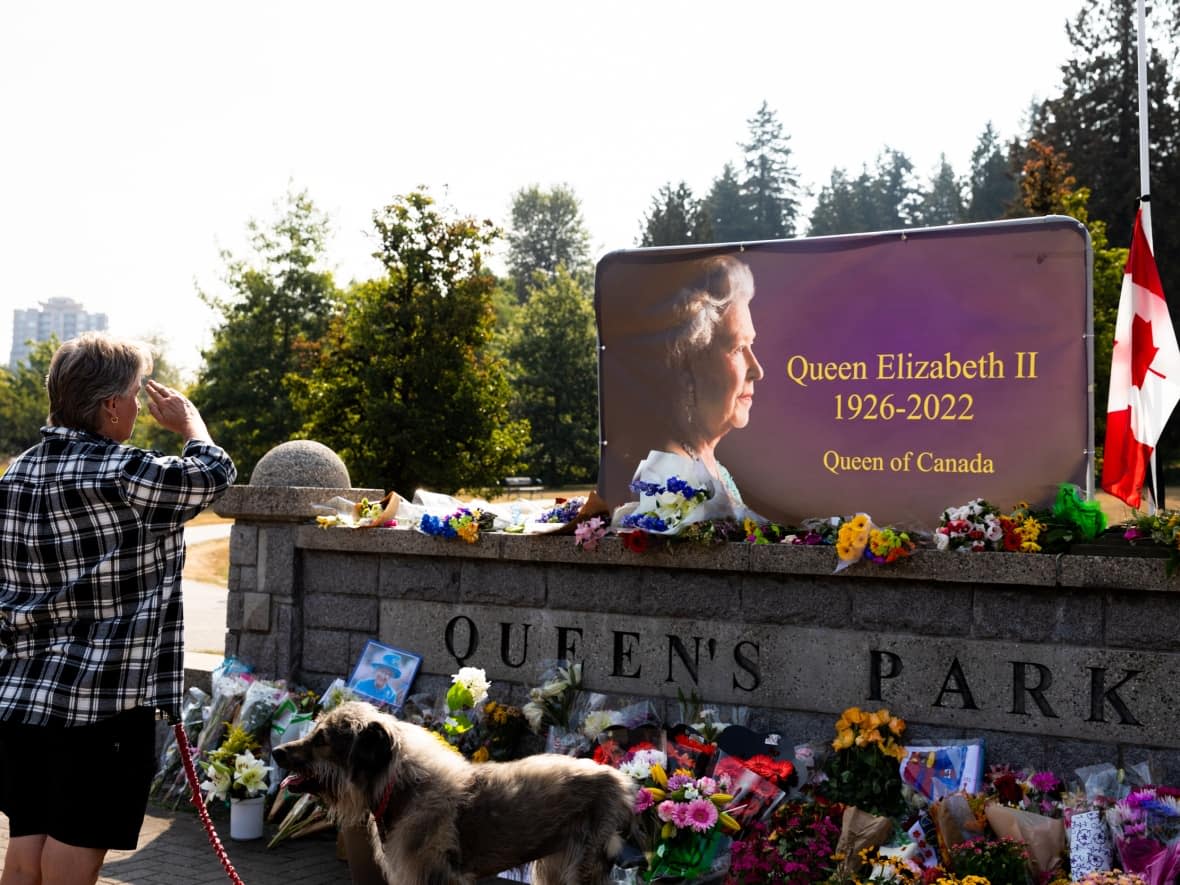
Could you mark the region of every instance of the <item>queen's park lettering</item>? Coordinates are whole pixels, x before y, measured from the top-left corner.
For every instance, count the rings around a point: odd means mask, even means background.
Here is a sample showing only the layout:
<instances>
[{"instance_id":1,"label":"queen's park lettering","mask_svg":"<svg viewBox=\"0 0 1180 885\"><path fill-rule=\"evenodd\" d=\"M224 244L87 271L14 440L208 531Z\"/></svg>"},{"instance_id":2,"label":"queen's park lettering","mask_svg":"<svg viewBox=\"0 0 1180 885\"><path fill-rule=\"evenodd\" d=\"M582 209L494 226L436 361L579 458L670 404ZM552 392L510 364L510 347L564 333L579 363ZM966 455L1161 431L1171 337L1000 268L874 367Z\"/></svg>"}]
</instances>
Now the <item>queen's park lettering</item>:
<instances>
[{"instance_id":1,"label":"queen's park lettering","mask_svg":"<svg viewBox=\"0 0 1180 885\"><path fill-rule=\"evenodd\" d=\"M645 657L642 647L643 635L637 631L617 629L611 631L608 674L613 678L633 680L650 679L652 671L643 668L659 668L664 683L681 683L684 676L694 685L699 685L702 665L721 665L729 668L731 690L753 693L761 684L760 647L757 642L741 640L724 647L716 638L667 634L660 639L660 658ZM460 667L478 654L486 637L471 617L459 614L448 621L444 630L444 646ZM500 663L515 669L530 662L529 649L531 624L499 621L491 631L496 638ZM584 630L576 626L554 626L556 658L570 660L581 659Z\"/></svg>"},{"instance_id":2,"label":"queen's park lettering","mask_svg":"<svg viewBox=\"0 0 1180 885\"><path fill-rule=\"evenodd\" d=\"M980 451L965 456L940 454L927 451L911 451L891 456L887 456L841 452L835 449L827 449L820 455L822 468L833 475L864 473L887 473L958 474L988 475L996 472L994 460Z\"/></svg>"},{"instance_id":3,"label":"queen's park lettering","mask_svg":"<svg viewBox=\"0 0 1180 885\"><path fill-rule=\"evenodd\" d=\"M950 351L934 356L903 352L876 353L874 360L817 360L802 354L790 354L785 361L786 376L795 384L805 387L818 383L866 381L955 381L1036 380L1038 351L1013 351L1009 356L1001 357L994 351L973 355L956 355Z\"/></svg>"},{"instance_id":4,"label":"queen's park lettering","mask_svg":"<svg viewBox=\"0 0 1180 885\"><path fill-rule=\"evenodd\" d=\"M617 627L597 631L571 623L544 625L494 619L480 621L463 613L446 621L442 638L447 652L460 667L475 659L487 665L490 651L502 666L515 670L551 657L584 662L585 672L639 689L656 684L675 687L678 695L689 696L705 684L722 684L740 703L764 703L763 693L777 693L763 678L789 665L786 661L767 660L761 641L753 639L722 640L712 636ZM924 653L918 666L907 667L906 651L877 648L864 649L863 668L852 668L868 677L863 683L863 703L918 704L931 710L1018 718L1022 721L1071 719L1082 723L1144 728L1129 699L1142 685L1144 670L1092 660L1057 664L1057 669L1043 662L1007 657L996 666L963 660L952 646L933 656ZM775 698L790 703L791 697Z\"/></svg>"}]
</instances>

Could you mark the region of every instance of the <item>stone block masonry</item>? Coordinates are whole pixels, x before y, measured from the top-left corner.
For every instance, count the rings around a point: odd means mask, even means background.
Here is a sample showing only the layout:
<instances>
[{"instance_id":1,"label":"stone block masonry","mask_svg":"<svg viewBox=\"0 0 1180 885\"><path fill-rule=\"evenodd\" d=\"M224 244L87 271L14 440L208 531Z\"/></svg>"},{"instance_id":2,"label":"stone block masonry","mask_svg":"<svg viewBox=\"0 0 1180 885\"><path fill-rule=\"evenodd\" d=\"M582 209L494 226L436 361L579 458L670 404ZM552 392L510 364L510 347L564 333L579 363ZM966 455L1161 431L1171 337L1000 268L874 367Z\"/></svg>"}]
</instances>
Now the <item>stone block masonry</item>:
<instances>
[{"instance_id":1,"label":"stone block masonry","mask_svg":"<svg viewBox=\"0 0 1180 885\"><path fill-rule=\"evenodd\" d=\"M1180 733L1170 724L1180 685L1180 580L1166 576L1164 559L922 552L889 568L862 564L835 575L835 552L829 548L683 544L637 556L609 538L595 554L576 549L571 538L484 534L474 546L402 530L323 529L310 524L310 504L338 495L375 498L378 490L236 488L217 508L237 520L231 542L231 597L226 650L249 660L262 675L289 678L321 691L334 677L348 677L365 642L372 638L423 656L417 687L441 687L459 666L481 666L508 696L519 699L556 657L582 660L587 689L652 700L674 720L678 696L745 709L752 727L778 730L788 741L827 740L838 713L848 706L888 707L909 722L913 740L984 737L989 759L1068 771L1103 760L1123 765L1148 760L1161 781L1180 781Z\"/></svg>"}]
</instances>

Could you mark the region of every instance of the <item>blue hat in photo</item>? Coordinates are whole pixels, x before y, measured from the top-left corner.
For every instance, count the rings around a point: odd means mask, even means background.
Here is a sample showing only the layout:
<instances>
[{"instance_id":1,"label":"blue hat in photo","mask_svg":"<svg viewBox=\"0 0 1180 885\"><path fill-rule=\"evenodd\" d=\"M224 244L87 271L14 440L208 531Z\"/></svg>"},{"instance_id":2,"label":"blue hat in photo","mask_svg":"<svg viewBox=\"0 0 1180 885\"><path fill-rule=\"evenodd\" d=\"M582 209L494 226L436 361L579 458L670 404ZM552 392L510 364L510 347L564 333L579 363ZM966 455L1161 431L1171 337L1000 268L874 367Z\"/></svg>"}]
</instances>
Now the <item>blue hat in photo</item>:
<instances>
[{"instance_id":1,"label":"blue hat in photo","mask_svg":"<svg viewBox=\"0 0 1180 885\"><path fill-rule=\"evenodd\" d=\"M383 669L391 672L393 678L401 678L401 671L399 666L401 662L400 656L392 653L388 653L379 659L373 661L371 665L376 669Z\"/></svg>"}]
</instances>

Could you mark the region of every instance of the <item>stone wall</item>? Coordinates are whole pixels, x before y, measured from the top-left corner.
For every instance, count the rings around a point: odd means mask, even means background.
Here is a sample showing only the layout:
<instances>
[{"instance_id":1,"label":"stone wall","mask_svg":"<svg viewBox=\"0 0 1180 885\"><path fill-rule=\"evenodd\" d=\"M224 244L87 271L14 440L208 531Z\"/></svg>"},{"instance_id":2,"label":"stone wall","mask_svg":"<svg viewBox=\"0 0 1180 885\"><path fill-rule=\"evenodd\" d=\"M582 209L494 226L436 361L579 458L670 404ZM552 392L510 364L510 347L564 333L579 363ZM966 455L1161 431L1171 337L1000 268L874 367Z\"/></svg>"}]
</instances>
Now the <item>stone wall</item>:
<instances>
[{"instance_id":1,"label":"stone wall","mask_svg":"<svg viewBox=\"0 0 1180 885\"><path fill-rule=\"evenodd\" d=\"M1180 783L1180 732L1172 724L1180 682L1180 580L1167 577L1163 558L918 552L912 559L885 568L862 564L836 575L832 548L683 544L639 556L609 538L595 554L577 550L571 538L485 534L473 546L398 529L323 529L311 524L311 505L337 495L375 498L380 490L235 487L217 506L218 513L234 517L226 654L237 654L266 676L291 678L320 691L335 677L348 676L370 638L423 656L415 689L438 690L460 665L484 667L493 681L519 701L549 659L572 657L583 661L588 689L655 699L674 720L677 694L748 709L751 728L777 730L792 741L831 738L835 718L845 706L888 707L910 723L909 740L984 737L989 759L1065 771L1096 762L1132 763L1149 759L1159 779Z\"/></svg>"}]
</instances>

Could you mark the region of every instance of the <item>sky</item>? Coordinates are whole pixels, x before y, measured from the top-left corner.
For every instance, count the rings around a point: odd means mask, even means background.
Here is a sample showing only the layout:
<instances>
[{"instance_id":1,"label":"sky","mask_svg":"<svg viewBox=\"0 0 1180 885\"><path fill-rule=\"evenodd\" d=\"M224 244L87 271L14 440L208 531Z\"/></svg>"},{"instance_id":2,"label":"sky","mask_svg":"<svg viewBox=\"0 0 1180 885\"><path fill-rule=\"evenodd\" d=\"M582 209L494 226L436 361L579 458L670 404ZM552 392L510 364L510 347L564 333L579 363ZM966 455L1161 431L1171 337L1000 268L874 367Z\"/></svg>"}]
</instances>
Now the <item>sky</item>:
<instances>
[{"instance_id":1,"label":"sky","mask_svg":"<svg viewBox=\"0 0 1180 885\"><path fill-rule=\"evenodd\" d=\"M888 146L907 154L923 181L932 176L943 153L960 176L968 171L971 152L988 121L1005 140L1022 133L1030 103L1058 94L1061 65L1071 53L1064 27L1086 0L961 0L714 2L647 0L579 2L428 2L207 0L199 4L50 0L0 5L0 364L8 363L13 311L61 295L108 314L112 333L164 338L168 360L191 374L218 318L197 293L225 295L222 250L249 259L247 223L274 221L289 189L304 190L333 222L326 263L340 283L375 276L372 212L421 185L456 212L507 223L512 195L524 186L568 184L579 198L595 256L635 245L644 213L661 184L683 181L702 196L727 161L739 164L749 121L764 100L781 121L801 183L816 193L837 167L857 172Z\"/></svg>"}]
</instances>

